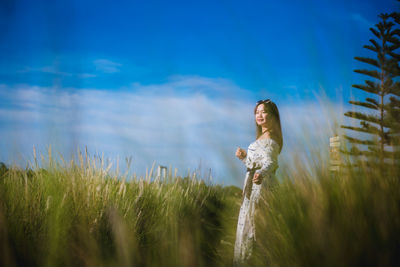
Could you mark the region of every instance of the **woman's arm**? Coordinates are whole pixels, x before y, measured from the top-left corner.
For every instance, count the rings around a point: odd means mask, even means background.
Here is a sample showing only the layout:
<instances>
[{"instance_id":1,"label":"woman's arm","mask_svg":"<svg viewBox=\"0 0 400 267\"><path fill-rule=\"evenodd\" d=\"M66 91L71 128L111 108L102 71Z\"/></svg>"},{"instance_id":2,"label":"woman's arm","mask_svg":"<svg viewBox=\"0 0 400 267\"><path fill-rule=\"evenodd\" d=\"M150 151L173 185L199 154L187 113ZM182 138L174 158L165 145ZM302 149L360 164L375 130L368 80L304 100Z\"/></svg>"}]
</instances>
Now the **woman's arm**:
<instances>
[{"instance_id":1,"label":"woman's arm","mask_svg":"<svg viewBox=\"0 0 400 267\"><path fill-rule=\"evenodd\" d=\"M263 179L267 179L270 175L275 173L275 171L278 167L278 163L279 147L276 143L272 143L272 144L265 147L264 154L262 158L262 164L261 169L255 171L254 177L253 178L253 182L257 184L261 184Z\"/></svg>"}]
</instances>

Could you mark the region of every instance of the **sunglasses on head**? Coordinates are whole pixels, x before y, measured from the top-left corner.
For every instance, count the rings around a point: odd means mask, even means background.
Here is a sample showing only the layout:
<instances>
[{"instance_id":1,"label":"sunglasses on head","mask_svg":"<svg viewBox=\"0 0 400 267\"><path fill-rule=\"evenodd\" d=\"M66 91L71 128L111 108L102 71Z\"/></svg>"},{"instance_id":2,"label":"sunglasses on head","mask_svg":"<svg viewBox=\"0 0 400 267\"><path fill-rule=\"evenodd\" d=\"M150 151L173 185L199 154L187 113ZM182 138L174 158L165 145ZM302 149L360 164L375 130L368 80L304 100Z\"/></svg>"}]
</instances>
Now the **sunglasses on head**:
<instances>
[{"instance_id":1,"label":"sunglasses on head","mask_svg":"<svg viewBox=\"0 0 400 267\"><path fill-rule=\"evenodd\" d=\"M262 104L262 103L267 104L271 102L271 100L270 99L266 99L264 100L260 100L256 102L257 105Z\"/></svg>"}]
</instances>

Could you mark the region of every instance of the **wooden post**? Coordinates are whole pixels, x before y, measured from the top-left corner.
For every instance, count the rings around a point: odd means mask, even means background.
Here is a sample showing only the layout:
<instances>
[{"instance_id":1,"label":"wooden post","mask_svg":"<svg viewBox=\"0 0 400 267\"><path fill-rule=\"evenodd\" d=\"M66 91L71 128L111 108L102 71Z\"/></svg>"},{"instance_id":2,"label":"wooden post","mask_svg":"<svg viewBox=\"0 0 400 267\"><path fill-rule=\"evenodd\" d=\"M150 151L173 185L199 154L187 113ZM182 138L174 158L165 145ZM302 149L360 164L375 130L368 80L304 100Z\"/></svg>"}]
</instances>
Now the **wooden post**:
<instances>
[{"instance_id":1,"label":"wooden post","mask_svg":"<svg viewBox=\"0 0 400 267\"><path fill-rule=\"evenodd\" d=\"M335 136L330 138L330 171L337 172L339 171L341 163L340 154L340 138L339 136Z\"/></svg>"}]
</instances>

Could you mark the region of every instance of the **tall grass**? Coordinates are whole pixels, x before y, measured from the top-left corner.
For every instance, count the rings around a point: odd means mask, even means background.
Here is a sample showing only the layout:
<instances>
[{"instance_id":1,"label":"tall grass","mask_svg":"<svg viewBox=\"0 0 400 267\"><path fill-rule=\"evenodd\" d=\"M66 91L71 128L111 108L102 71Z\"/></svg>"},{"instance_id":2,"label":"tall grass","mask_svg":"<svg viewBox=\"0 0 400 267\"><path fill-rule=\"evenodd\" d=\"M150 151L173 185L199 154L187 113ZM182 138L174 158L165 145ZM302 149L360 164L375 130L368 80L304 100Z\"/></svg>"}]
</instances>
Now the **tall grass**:
<instances>
[{"instance_id":1,"label":"tall grass","mask_svg":"<svg viewBox=\"0 0 400 267\"><path fill-rule=\"evenodd\" d=\"M400 187L399 174L395 165L383 175L380 170L360 167L354 168L350 165L339 172L329 172L327 168L317 168L317 177L312 176L309 172L297 169L295 174L286 177L277 185L265 191L256 221L259 239L257 241L257 256L254 260L256 265L262 266L268 263L273 266L399 266L400 260Z\"/></svg>"},{"instance_id":2,"label":"tall grass","mask_svg":"<svg viewBox=\"0 0 400 267\"><path fill-rule=\"evenodd\" d=\"M234 219L236 211L232 201L228 201L234 188L223 188L219 186L208 185L202 180L191 177L172 177L171 172L165 181L155 180L151 170L146 177L135 177L130 181L107 172L94 160L81 156L78 163L73 162L60 164L51 158L45 168L36 168L25 170L3 168L0 180L0 201L1 265L6 266L18 265L41 266L188 266L223 265L227 258L223 255L231 253L233 234L227 232L226 218Z\"/></svg>"},{"instance_id":3,"label":"tall grass","mask_svg":"<svg viewBox=\"0 0 400 267\"><path fill-rule=\"evenodd\" d=\"M241 199L241 189L234 187L224 187L207 183L192 176L184 177L173 177L171 171L165 180L155 180L152 169L145 177L127 177L111 173L103 160L95 160L81 155L77 161L65 162L55 160L50 157L44 168L39 168L37 163L27 170L2 166L0 176L0 265L9 266L229 266L232 262L236 225ZM257 266L398 266L400 261L400 187L397 167L383 175L381 171L363 167L349 168L337 173L330 172L326 163L310 158L308 165L298 164L284 171L277 181L271 181L260 202L256 220L257 224L257 236L255 253L250 265Z\"/></svg>"}]
</instances>

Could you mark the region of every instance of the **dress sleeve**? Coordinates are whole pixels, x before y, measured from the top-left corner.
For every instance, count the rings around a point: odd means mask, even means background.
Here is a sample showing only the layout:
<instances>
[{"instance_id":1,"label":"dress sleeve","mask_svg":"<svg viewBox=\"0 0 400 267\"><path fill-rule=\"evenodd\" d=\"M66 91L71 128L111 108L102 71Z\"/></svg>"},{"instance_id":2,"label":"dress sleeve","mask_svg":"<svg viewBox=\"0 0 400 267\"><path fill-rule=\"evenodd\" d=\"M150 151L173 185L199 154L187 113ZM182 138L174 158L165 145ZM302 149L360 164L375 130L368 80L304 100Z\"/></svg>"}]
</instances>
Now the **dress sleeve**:
<instances>
[{"instance_id":1,"label":"dress sleeve","mask_svg":"<svg viewBox=\"0 0 400 267\"><path fill-rule=\"evenodd\" d=\"M261 169L257 170L256 173L259 173L263 179L269 178L272 173L273 175L278 167L278 165L279 145L275 143L274 143L267 145L263 151L263 156L261 161L262 165L261 164Z\"/></svg>"}]
</instances>

